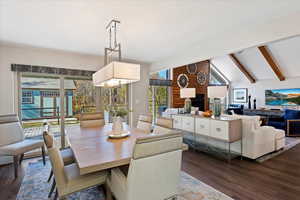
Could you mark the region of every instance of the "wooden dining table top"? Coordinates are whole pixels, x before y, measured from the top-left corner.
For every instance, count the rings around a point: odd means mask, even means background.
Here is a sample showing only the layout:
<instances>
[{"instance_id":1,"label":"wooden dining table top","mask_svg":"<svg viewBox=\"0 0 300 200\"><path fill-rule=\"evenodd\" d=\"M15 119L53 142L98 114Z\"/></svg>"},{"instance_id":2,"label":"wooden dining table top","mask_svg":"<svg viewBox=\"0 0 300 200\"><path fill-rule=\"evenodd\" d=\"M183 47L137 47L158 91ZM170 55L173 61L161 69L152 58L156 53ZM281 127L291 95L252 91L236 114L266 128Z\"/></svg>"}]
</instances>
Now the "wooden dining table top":
<instances>
[{"instance_id":1,"label":"wooden dining table top","mask_svg":"<svg viewBox=\"0 0 300 200\"><path fill-rule=\"evenodd\" d=\"M66 132L67 138L71 148L73 151L75 159L79 167L80 173L81 175L98 171L111 168L129 164L131 159L134 146L137 138L149 136L149 134L144 131L140 129L134 128L130 128L127 126L123 127L130 132L130 136L124 138L118 139L113 139L108 137L108 135L111 130L111 124L109 124L101 127L91 128L82 128L79 126L72 126L66 128Z\"/></svg>"}]
</instances>

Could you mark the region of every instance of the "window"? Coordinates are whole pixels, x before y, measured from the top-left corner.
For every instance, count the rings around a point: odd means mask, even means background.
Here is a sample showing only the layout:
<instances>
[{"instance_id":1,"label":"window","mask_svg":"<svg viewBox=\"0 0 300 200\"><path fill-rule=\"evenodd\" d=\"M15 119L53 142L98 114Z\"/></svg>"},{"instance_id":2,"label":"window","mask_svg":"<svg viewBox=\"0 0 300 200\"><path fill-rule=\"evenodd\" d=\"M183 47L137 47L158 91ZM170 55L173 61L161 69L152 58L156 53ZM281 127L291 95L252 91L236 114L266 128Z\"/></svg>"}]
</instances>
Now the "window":
<instances>
[{"instance_id":1,"label":"window","mask_svg":"<svg viewBox=\"0 0 300 200\"><path fill-rule=\"evenodd\" d=\"M209 84L212 85L227 85L229 84L226 78L225 76L224 78L224 75L220 73L218 69L212 64L211 63L210 77Z\"/></svg>"},{"instance_id":2,"label":"window","mask_svg":"<svg viewBox=\"0 0 300 200\"><path fill-rule=\"evenodd\" d=\"M22 104L34 104L33 91L22 91Z\"/></svg>"},{"instance_id":3,"label":"window","mask_svg":"<svg viewBox=\"0 0 300 200\"><path fill-rule=\"evenodd\" d=\"M150 79L150 86L148 90L148 99L149 111L152 113L154 121L155 121L158 116L161 116L162 112L164 112L167 107L168 109L169 97L169 91L171 84L172 86L172 82L170 79L170 71L171 70L167 69L166 70L162 70L158 72L151 74Z\"/></svg>"},{"instance_id":4,"label":"window","mask_svg":"<svg viewBox=\"0 0 300 200\"><path fill-rule=\"evenodd\" d=\"M169 74L170 70L168 69L164 70L162 70L158 72L153 73L150 75L150 79L156 79L169 80L170 78L170 72Z\"/></svg>"},{"instance_id":5,"label":"window","mask_svg":"<svg viewBox=\"0 0 300 200\"><path fill-rule=\"evenodd\" d=\"M41 96L44 97L59 97L60 96L59 91L60 90L51 90L47 91L41 91Z\"/></svg>"}]
</instances>

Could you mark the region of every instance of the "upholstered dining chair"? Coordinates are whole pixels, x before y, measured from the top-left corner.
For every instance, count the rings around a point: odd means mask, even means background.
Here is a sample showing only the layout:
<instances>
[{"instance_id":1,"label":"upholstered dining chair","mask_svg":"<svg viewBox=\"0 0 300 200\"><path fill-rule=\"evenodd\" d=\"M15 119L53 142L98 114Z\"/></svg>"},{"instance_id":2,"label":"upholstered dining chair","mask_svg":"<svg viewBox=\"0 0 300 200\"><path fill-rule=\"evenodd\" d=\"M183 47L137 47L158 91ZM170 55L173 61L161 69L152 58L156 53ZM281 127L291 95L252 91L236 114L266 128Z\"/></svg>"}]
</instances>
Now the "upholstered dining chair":
<instances>
[{"instance_id":1,"label":"upholstered dining chair","mask_svg":"<svg viewBox=\"0 0 300 200\"><path fill-rule=\"evenodd\" d=\"M158 118L157 119L153 130L153 134L164 134L169 133L173 131L173 119L160 117Z\"/></svg>"},{"instance_id":2,"label":"upholstered dining chair","mask_svg":"<svg viewBox=\"0 0 300 200\"><path fill-rule=\"evenodd\" d=\"M72 148L66 148L64 149L60 149L60 153L63 160L63 162L65 166L71 164L75 162L75 160L73 152L71 149ZM54 190L56 186L55 178L52 183L52 185L50 191L48 195L48 199L49 198L51 197ZM50 135L50 125L47 123L45 123L43 127L44 131L48 132ZM53 171L52 168L47 182L50 182L52 177L53 177ZM55 146L55 141L54 144Z\"/></svg>"},{"instance_id":3,"label":"upholstered dining chair","mask_svg":"<svg viewBox=\"0 0 300 200\"><path fill-rule=\"evenodd\" d=\"M139 115L138 123L137 124L137 128L143 130L148 133L150 133L152 130L152 115Z\"/></svg>"},{"instance_id":4,"label":"upholstered dining chair","mask_svg":"<svg viewBox=\"0 0 300 200\"><path fill-rule=\"evenodd\" d=\"M108 172L105 170L85 175L80 175L79 169L77 164L75 163L65 166L60 152L58 148L54 144L54 140L51 134L45 130L43 133L43 137L47 148L51 163L54 175L54 178L56 182L56 191L54 199L65 199L65 197L73 193L95 186L105 184Z\"/></svg>"},{"instance_id":5,"label":"upholstered dining chair","mask_svg":"<svg viewBox=\"0 0 300 200\"><path fill-rule=\"evenodd\" d=\"M0 155L5 156L13 156L14 170L15 179L18 175L18 167L21 163L23 159L25 153L36 149L41 148L42 152L42 154L44 165L45 163L45 154L44 143L42 140L30 139L25 139L23 129L18 117L16 114L12 114L8 115L1 115L0 118Z\"/></svg>"},{"instance_id":6,"label":"upholstered dining chair","mask_svg":"<svg viewBox=\"0 0 300 200\"><path fill-rule=\"evenodd\" d=\"M101 112L97 112L93 113L82 113L80 116L80 126L84 128L93 127L103 126L105 125L104 114Z\"/></svg>"},{"instance_id":7,"label":"upholstered dining chair","mask_svg":"<svg viewBox=\"0 0 300 200\"><path fill-rule=\"evenodd\" d=\"M168 134L152 135L148 137L137 139L135 145L132 158L127 172L118 168L111 169L111 174L107 180L107 183L114 197L118 200L157 200L176 199L178 192L178 187L180 179L180 174L182 155L182 134L177 132Z\"/></svg>"}]
</instances>

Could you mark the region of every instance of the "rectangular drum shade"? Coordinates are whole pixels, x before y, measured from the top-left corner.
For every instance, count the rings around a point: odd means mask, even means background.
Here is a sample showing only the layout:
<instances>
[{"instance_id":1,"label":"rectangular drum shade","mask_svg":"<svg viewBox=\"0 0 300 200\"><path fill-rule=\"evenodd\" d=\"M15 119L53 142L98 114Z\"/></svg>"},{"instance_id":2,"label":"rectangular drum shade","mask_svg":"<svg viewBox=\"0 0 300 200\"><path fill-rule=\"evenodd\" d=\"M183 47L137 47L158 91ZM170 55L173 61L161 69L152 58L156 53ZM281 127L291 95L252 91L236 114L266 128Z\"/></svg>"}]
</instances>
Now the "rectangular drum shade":
<instances>
[{"instance_id":1,"label":"rectangular drum shade","mask_svg":"<svg viewBox=\"0 0 300 200\"><path fill-rule=\"evenodd\" d=\"M127 84L139 81L140 79L140 65L138 64L127 63L123 62L113 61L107 65L100 69L100 70L93 74L93 80L94 86L105 87L112 87L123 84Z\"/></svg>"}]
</instances>

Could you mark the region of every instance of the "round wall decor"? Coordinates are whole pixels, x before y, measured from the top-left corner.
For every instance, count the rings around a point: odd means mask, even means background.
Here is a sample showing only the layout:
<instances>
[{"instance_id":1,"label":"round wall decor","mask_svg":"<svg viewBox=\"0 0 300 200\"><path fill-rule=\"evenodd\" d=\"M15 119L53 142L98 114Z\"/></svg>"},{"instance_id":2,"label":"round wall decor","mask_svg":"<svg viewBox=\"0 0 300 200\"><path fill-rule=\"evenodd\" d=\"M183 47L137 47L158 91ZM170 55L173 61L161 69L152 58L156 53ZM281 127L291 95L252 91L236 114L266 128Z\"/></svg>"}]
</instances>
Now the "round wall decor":
<instances>
[{"instance_id":1,"label":"round wall decor","mask_svg":"<svg viewBox=\"0 0 300 200\"><path fill-rule=\"evenodd\" d=\"M177 83L180 88L184 88L188 86L189 80L186 74L180 74L177 79Z\"/></svg>"},{"instance_id":2,"label":"round wall decor","mask_svg":"<svg viewBox=\"0 0 300 200\"><path fill-rule=\"evenodd\" d=\"M205 72L198 72L197 75L197 80L198 84L203 85L205 85L207 80L207 76Z\"/></svg>"},{"instance_id":3,"label":"round wall decor","mask_svg":"<svg viewBox=\"0 0 300 200\"><path fill-rule=\"evenodd\" d=\"M186 66L186 70L187 70L189 74L196 74L197 72L197 64L190 64Z\"/></svg>"}]
</instances>

